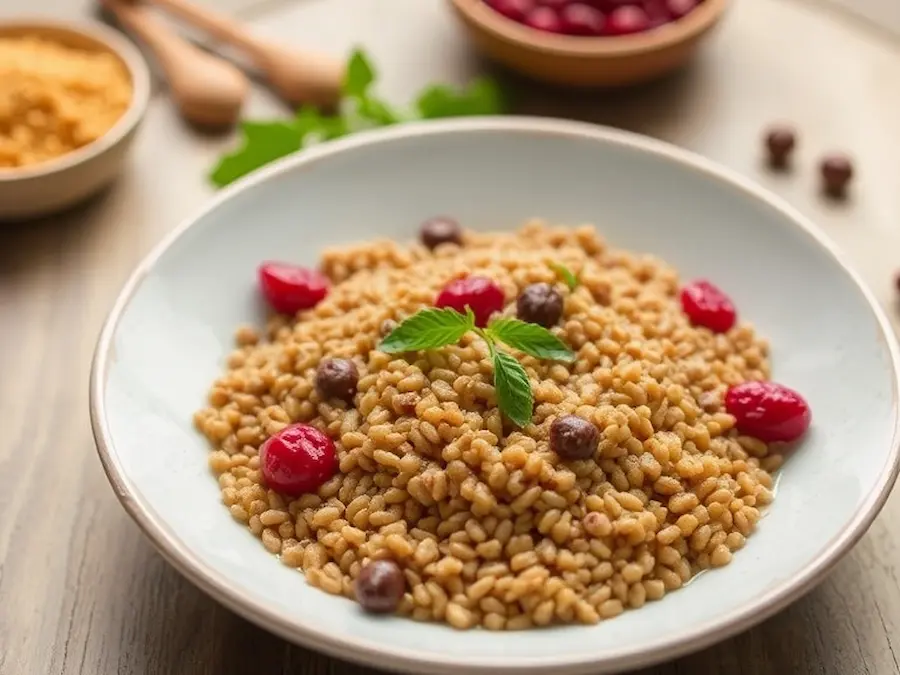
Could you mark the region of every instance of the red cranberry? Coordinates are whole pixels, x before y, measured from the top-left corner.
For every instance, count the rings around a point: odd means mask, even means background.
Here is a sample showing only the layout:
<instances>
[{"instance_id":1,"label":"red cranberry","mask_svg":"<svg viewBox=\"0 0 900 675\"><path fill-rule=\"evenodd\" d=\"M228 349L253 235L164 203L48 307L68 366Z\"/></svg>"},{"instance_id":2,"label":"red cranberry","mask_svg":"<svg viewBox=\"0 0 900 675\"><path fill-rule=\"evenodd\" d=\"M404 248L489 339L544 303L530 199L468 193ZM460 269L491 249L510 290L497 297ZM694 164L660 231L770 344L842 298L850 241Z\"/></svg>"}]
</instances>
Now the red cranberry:
<instances>
[{"instance_id":1,"label":"red cranberry","mask_svg":"<svg viewBox=\"0 0 900 675\"><path fill-rule=\"evenodd\" d=\"M669 13L674 20L682 17L695 9L699 4L700 0L667 0L666 5Z\"/></svg>"},{"instance_id":2,"label":"red cranberry","mask_svg":"<svg viewBox=\"0 0 900 675\"><path fill-rule=\"evenodd\" d=\"M643 7L647 15L650 28L655 28L663 25L671 21L673 17L669 12L666 5L666 0L645 0Z\"/></svg>"},{"instance_id":3,"label":"red cranberry","mask_svg":"<svg viewBox=\"0 0 900 675\"><path fill-rule=\"evenodd\" d=\"M563 30L567 34L583 36L597 36L602 34L605 22L604 15L597 9L584 3L572 3L565 7L560 14Z\"/></svg>"},{"instance_id":4,"label":"red cranberry","mask_svg":"<svg viewBox=\"0 0 900 675\"><path fill-rule=\"evenodd\" d=\"M614 36L631 34L647 30L650 26L650 20L645 10L640 7L632 5L626 5L613 10L607 17L605 29L605 34Z\"/></svg>"},{"instance_id":5,"label":"red cranberry","mask_svg":"<svg viewBox=\"0 0 900 675\"><path fill-rule=\"evenodd\" d=\"M700 280L687 285L682 289L681 298L683 310L694 325L705 327L716 333L724 333L731 329L736 321L736 310L730 298L719 289L707 281Z\"/></svg>"},{"instance_id":6,"label":"red cranberry","mask_svg":"<svg viewBox=\"0 0 900 675\"><path fill-rule=\"evenodd\" d=\"M525 24L532 28L546 32L559 33L563 32L563 24L558 14L552 7L542 6L536 8L529 13L525 20Z\"/></svg>"},{"instance_id":7,"label":"red cranberry","mask_svg":"<svg viewBox=\"0 0 900 675\"><path fill-rule=\"evenodd\" d=\"M284 429L264 442L259 451L260 462L263 476L268 487L276 491L292 496L314 492L335 474L338 468L335 447L330 438L314 427L304 424L295 424Z\"/></svg>"},{"instance_id":8,"label":"red cranberry","mask_svg":"<svg viewBox=\"0 0 900 675\"><path fill-rule=\"evenodd\" d=\"M535 4L534 0L488 0L488 4L496 11L504 16L518 22L522 22L530 11L534 8Z\"/></svg>"},{"instance_id":9,"label":"red cranberry","mask_svg":"<svg viewBox=\"0 0 900 675\"><path fill-rule=\"evenodd\" d=\"M437 307L448 307L464 313L469 306L475 315L477 326L485 326L493 313L501 311L505 301L504 293L493 281L485 277L472 276L452 281L445 286L438 296L435 303Z\"/></svg>"},{"instance_id":10,"label":"red cranberry","mask_svg":"<svg viewBox=\"0 0 900 675\"><path fill-rule=\"evenodd\" d=\"M329 288L328 278L316 271L281 262L264 262L258 269L259 282L263 293L271 307L279 313L293 314L301 310L312 308L327 296Z\"/></svg>"},{"instance_id":11,"label":"red cranberry","mask_svg":"<svg viewBox=\"0 0 900 675\"><path fill-rule=\"evenodd\" d=\"M558 11L570 4L572 0L538 0L539 6L544 7L550 8Z\"/></svg>"},{"instance_id":12,"label":"red cranberry","mask_svg":"<svg viewBox=\"0 0 900 675\"><path fill-rule=\"evenodd\" d=\"M755 437L765 442L789 442L800 438L807 430L811 421L811 412L807 403L799 393L782 385L772 382L747 382L730 387L725 397L725 407L727 412L735 417L737 428L741 433Z\"/></svg>"},{"instance_id":13,"label":"red cranberry","mask_svg":"<svg viewBox=\"0 0 900 675\"><path fill-rule=\"evenodd\" d=\"M387 559L371 561L362 568L354 584L354 591L357 600L364 610L374 613L389 613L395 611L403 596L406 587L404 575L397 563Z\"/></svg>"}]
</instances>

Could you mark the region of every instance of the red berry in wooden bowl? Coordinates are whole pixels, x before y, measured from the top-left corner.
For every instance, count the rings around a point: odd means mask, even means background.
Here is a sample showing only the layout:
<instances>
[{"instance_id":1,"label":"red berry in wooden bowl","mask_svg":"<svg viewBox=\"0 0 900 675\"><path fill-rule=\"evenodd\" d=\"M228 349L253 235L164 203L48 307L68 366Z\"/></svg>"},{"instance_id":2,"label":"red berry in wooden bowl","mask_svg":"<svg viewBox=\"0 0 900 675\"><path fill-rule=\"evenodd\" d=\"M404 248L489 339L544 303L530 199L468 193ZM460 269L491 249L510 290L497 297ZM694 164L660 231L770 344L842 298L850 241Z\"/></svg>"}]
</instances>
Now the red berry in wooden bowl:
<instances>
[{"instance_id":1,"label":"red berry in wooden bowl","mask_svg":"<svg viewBox=\"0 0 900 675\"><path fill-rule=\"evenodd\" d=\"M643 32L682 18L696 8L702 0L483 0L500 14L512 20L543 32L568 34L573 36L592 37L614 37Z\"/></svg>"},{"instance_id":2,"label":"red berry in wooden bowl","mask_svg":"<svg viewBox=\"0 0 900 675\"><path fill-rule=\"evenodd\" d=\"M736 427L740 432L768 443L775 442L789 442L799 439L807 430L811 422L811 411L808 404L800 394L786 386L771 382L752 381L733 386L727 392L725 398L725 410L736 418Z\"/></svg>"},{"instance_id":3,"label":"red berry in wooden bowl","mask_svg":"<svg viewBox=\"0 0 900 675\"><path fill-rule=\"evenodd\" d=\"M645 10L639 6L633 5L626 5L615 9L607 15L604 34L609 35L626 35L641 32L650 28L650 19Z\"/></svg>"},{"instance_id":4,"label":"red berry in wooden bowl","mask_svg":"<svg viewBox=\"0 0 900 675\"><path fill-rule=\"evenodd\" d=\"M704 280L698 280L687 285L682 289L681 296L682 308L693 325L705 327L716 333L724 333L731 329L736 322L737 312L731 300L725 293L709 282Z\"/></svg>"},{"instance_id":5,"label":"red berry in wooden bowl","mask_svg":"<svg viewBox=\"0 0 900 675\"><path fill-rule=\"evenodd\" d=\"M602 36L606 21L603 13L588 4L576 2L563 8L560 14L563 30L566 34L581 36Z\"/></svg>"}]
</instances>

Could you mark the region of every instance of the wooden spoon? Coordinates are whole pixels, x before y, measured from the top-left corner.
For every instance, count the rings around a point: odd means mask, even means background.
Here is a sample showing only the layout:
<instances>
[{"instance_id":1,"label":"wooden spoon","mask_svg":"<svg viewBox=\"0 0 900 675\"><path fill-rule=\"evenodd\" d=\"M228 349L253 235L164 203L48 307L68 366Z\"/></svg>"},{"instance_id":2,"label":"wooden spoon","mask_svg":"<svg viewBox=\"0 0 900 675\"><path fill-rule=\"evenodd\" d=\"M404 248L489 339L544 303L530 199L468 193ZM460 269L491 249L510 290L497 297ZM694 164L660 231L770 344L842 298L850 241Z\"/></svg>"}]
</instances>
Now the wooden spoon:
<instances>
[{"instance_id":1,"label":"wooden spoon","mask_svg":"<svg viewBox=\"0 0 900 675\"><path fill-rule=\"evenodd\" d=\"M340 98L343 79L343 67L341 63L320 54L298 51L264 41L254 36L241 24L219 13L193 5L187 0L149 0L157 5L171 11L193 25L208 32L217 39L242 51L260 70L279 96L295 105L308 103L327 108L335 105Z\"/></svg>"},{"instance_id":2,"label":"wooden spoon","mask_svg":"<svg viewBox=\"0 0 900 675\"><path fill-rule=\"evenodd\" d=\"M100 0L101 5L115 16L118 21L153 53L168 82L172 97L184 119L195 125L210 128L223 128L233 125L238 119L249 90L249 80L237 67L194 46L173 32L144 7L126 0Z\"/></svg>"}]
</instances>

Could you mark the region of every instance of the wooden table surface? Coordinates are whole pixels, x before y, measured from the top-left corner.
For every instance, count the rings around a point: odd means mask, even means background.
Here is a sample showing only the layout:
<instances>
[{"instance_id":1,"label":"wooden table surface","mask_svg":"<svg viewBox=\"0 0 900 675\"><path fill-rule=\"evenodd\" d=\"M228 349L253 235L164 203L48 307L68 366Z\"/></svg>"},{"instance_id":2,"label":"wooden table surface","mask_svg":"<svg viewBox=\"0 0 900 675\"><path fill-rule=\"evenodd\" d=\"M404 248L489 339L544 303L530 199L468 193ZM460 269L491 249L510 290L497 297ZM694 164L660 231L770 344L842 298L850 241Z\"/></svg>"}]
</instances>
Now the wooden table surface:
<instances>
[{"instance_id":1,"label":"wooden table surface","mask_svg":"<svg viewBox=\"0 0 900 675\"><path fill-rule=\"evenodd\" d=\"M180 124L159 88L128 170L111 190L78 211L43 222L4 228L0 259L0 566L0 675L192 675L373 673L288 644L227 611L185 581L157 555L117 503L96 458L87 416L87 381L91 351L101 323L126 275L153 243L210 197L204 172L230 139L198 136ZM642 90L614 96L565 95L513 81L518 111L589 119L638 130L696 150L762 182L818 221L846 250L895 318L893 273L900 258L900 41L811 0L737 0L737 6L696 67L681 76ZM816 591L753 630L698 654L642 672L655 674L900 674L900 496L895 493L865 538ZM227 6L247 16L264 35L342 54L355 44L365 45L383 71L381 92L401 103L421 86L435 80L463 81L483 68L464 45L441 0L228 0ZM816 192L815 157L833 148L854 154L860 176L851 202L841 207L825 203ZM774 177L760 168L759 137L764 125L781 118L795 123L802 138L797 167L792 175ZM88 16L86 0L36 0L39 7ZM258 91L249 112L273 115L282 109Z\"/></svg>"}]
</instances>

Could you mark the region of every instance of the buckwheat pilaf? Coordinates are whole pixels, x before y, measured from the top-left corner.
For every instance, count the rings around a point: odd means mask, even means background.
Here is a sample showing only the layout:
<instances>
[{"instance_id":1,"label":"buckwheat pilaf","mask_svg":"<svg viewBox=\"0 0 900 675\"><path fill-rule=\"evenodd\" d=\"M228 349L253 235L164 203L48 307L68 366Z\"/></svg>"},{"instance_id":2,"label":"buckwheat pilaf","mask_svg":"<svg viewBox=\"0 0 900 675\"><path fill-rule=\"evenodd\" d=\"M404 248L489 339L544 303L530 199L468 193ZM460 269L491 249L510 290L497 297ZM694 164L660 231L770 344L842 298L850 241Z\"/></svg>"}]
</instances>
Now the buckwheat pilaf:
<instances>
[{"instance_id":1,"label":"buckwheat pilaf","mask_svg":"<svg viewBox=\"0 0 900 675\"><path fill-rule=\"evenodd\" d=\"M706 568L726 566L757 525L761 509L773 500L771 474L783 461L758 439L737 435L734 417L724 411L723 398L730 385L768 378L767 345L745 324L718 334L691 324L678 301L678 274L659 260L610 250L590 226L567 230L531 223L514 234L464 234L462 246L447 242L434 250L379 241L324 252L321 268L332 284L329 294L311 310L273 319L262 339L249 327L238 330L238 346L194 422L215 446L209 460L233 516L247 525L284 564L303 570L310 583L330 593L354 597L354 582L364 570L386 573L381 586L397 596L396 612L416 619L444 621L457 628L520 629L557 623L595 623L661 598ZM528 373L535 401L532 421L520 430L498 411L488 345L474 332L467 333L458 344L421 352L389 355L376 348L395 323L430 305L447 282L476 274L494 281L506 297L505 315L515 315L517 297L529 286L545 282L563 297L562 317L551 330L577 353L572 364L515 354ZM314 493L291 498L266 487L258 454L263 441L302 421L335 441L338 471ZM589 459L563 459L551 445L551 426L572 414L596 427L596 450ZM355 396L322 398L316 386L317 369L325 358L352 361L341 375L356 386ZM574 291L560 281L554 267L561 263L580 280ZM393 561L380 571L371 560ZM391 566L403 576L390 579Z\"/></svg>"}]
</instances>

